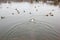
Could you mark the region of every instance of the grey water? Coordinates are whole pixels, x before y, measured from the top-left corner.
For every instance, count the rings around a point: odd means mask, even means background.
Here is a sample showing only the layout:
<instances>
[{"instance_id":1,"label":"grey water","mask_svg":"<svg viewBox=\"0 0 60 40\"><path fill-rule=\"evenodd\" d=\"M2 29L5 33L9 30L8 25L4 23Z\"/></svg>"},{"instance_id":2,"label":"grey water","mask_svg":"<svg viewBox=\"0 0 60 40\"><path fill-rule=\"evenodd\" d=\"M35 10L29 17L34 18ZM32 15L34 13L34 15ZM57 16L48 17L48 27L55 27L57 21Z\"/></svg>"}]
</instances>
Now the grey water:
<instances>
[{"instance_id":1,"label":"grey water","mask_svg":"<svg viewBox=\"0 0 60 40\"><path fill-rule=\"evenodd\" d=\"M10 5L7 1L7 3L1 3L0 6L0 39L2 40L60 40L60 35L59 37L60 33L60 10L59 5L56 6L41 2L37 3L35 2L31 4L32 3L26 2L11 2ZM29 21L32 19L33 22ZM19 39L20 36L21 39ZM17 37L15 38L13 37ZM20 25L21 24L23 25ZM36 36L36 39L35 38ZM18 39L17 38L18 37Z\"/></svg>"}]
</instances>

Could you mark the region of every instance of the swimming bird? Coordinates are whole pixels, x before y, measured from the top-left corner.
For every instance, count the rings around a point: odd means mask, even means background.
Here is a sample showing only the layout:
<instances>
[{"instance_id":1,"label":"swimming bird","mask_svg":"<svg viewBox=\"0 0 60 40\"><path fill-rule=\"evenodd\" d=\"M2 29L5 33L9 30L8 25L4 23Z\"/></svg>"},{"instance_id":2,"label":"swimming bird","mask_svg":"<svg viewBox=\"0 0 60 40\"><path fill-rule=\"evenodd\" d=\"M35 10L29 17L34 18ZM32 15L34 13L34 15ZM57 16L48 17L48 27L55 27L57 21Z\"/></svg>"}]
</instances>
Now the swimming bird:
<instances>
[{"instance_id":1,"label":"swimming bird","mask_svg":"<svg viewBox=\"0 0 60 40\"><path fill-rule=\"evenodd\" d=\"M20 13L18 9L14 9L16 10L18 14Z\"/></svg>"},{"instance_id":2,"label":"swimming bird","mask_svg":"<svg viewBox=\"0 0 60 40\"><path fill-rule=\"evenodd\" d=\"M1 16L1 19L4 19L6 17Z\"/></svg>"},{"instance_id":3,"label":"swimming bird","mask_svg":"<svg viewBox=\"0 0 60 40\"><path fill-rule=\"evenodd\" d=\"M50 16L48 14L44 16Z\"/></svg>"},{"instance_id":4,"label":"swimming bird","mask_svg":"<svg viewBox=\"0 0 60 40\"><path fill-rule=\"evenodd\" d=\"M50 12L49 15L51 16L55 16Z\"/></svg>"}]
</instances>

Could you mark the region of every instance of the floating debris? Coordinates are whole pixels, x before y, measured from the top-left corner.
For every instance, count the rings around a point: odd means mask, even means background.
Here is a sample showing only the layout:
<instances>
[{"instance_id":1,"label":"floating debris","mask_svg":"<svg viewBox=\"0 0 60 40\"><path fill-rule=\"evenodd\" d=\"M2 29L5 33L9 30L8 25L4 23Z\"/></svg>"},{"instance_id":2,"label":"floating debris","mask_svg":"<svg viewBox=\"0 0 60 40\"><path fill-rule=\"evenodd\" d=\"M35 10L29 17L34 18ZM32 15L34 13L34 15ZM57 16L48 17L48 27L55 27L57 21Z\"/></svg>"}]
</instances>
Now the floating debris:
<instances>
[{"instance_id":1,"label":"floating debris","mask_svg":"<svg viewBox=\"0 0 60 40\"><path fill-rule=\"evenodd\" d=\"M35 10L38 11L38 9Z\"/></svg>"},{"instance_id":2,"label":"floating debris","mask_svg":"<svg viewBox=\"0 0 60 40\"><path fill-rule=\"evenodd\" d=\"M31 21L29 22L35 22L35 19L33 18L29 20Z\"/></svg>"},{"instance_id":3,"label":"floating debris","mask_svg":"<svg viewBox=\"0 0 60 40\"><path fill-rule=\"evenodd\" d=\"M28 14L33 14L31 12Z\"/></svg>"},{"instance_id":4,"label":"floating debris","mask_svg":"<svg viewBox=\"0 0 60 40\"><path fill-rule=\"evenodd\" d=\"M4 19L6 17L1 16L1 19Z\"/></svg>"},{"instance_id":5,"label":"floating debris","mask_svg":"<svg viewBox=\"0 0 60 40\"><path fill-rule=\"evenodd\" d=\"M24 12L25 14L25 9Z\"/></svg>"},{"instance_id":6,"label":"floating debris","mask_svg":"<svg viewBox=\"0 0 60 40\"><path fill-rule=\"evenodd\" d=\"M51 15L53 13L50 12L49 14Z\"/></svg>"},{"instance_id":7,"label":"floating debris","mask_svg":"<svg viewBox=\"0 0 60 40\"><path fill-rule=\"evenodd\" d=\"M36 7L37 6L33 7L36 8Z\"/></svg>"},{"instance_id":8,"label":"floating debris","mask_svg":"<svg viewBox=\"0 0 60 40\"><path fill-rule=\"evenodd\" d=\"M14 15L14 13L11 14Z\"/></svg>"},{"instance_id":9,"label":"floating debris","mask_svg":"<svg viewBox=\"0 0 60 40\"><path fill-rule=\"evenodd\" d=\"M54 9L51 10L54 11Z\"/></svg>"},{"instance_id":10,"label":"floating debris","mask_svg":"<svg viewBox=\"0 0 60 40\"><path fill-rule=\"evenodd\" d=\"M52 13L51 16L54 16Z\"/></svg>"},{"instance_id":11,"label":"floating debris","mask_svg":"<svg viewBox=\"0 0 60 40\"><path fill-rule=\"evenodd\" d=\"M10 7L5 7L8 8Z\"/></svg>"},{"instance_id":12,"label":"floating debris","mask_svg":"<svg viewBox=\"0 0 60 40\"><path fill-rule=\"evenodd\" d=\"M19 15L20 13L18 9L14 9L18 12Z\"/></svg>"},{"instance_id":13,"label":"floating debris","mask_svg":"<svg viewBox=\"0 0 60 40\"><path fill-rule=\"evenodd\" d=\"M34 20L35 19L31 19L32 23Z\"/></svg>"},{"instance_id":14,"label":"floating debris","mask_svg":"<svg viewBox=\"0 0 60 40\"><path fill-rule=\"evenodd\" d=\"M50 16L48 14L44 16Z\"/></svg>"}]
</instances>

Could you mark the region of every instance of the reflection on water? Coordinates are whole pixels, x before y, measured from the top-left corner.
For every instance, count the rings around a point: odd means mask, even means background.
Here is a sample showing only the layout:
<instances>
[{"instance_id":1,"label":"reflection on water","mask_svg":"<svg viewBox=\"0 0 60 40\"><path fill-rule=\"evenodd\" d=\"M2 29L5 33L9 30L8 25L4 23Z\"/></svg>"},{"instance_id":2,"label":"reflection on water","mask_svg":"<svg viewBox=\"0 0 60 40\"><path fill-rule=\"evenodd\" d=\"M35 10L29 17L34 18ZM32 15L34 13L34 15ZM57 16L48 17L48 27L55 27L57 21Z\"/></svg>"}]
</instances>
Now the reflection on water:
<instances>
[{"instance_id":1,"label":"reflection on water","mask_svg":"<svg viewBox=\"0 0 60 40\"><path fill-rule=\"evenodd\" d=\"M30 22L30 21L20 24L16 24L18 25L12 26L14 27L10 29L2 38L2 40L60 40L60 36L59 36L58 32L55 31L49 23L49 25L43 22L36 21L37 20L33 19L30 20L32 21L36 20L34 21L36 22Z\"/></svg>"}]
</instances>

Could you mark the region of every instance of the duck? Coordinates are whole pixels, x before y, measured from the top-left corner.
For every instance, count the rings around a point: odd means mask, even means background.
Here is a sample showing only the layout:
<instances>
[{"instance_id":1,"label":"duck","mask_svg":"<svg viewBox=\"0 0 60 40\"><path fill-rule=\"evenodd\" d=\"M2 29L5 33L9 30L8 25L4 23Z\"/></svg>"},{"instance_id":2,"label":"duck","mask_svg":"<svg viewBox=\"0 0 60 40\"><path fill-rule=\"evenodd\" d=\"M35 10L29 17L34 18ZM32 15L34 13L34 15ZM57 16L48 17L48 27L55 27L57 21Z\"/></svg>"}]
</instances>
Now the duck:
<instances>
[{"instance_id":1,"label":"duck","mask_svg":"<svg viewBox=\"0 0 60 40\"><path fill-rule=\"evenodd\" d=\"M48 14L44 16L50 16Z\"/></svg>"},{"instance_id":2,"label":"duck","mask_svg":"<svg viewBox=\"0 0 60 40\"><path fill-rule=\"evenodd\" d=\"M18 9L17 8L15 9L18 13L19 14L20 13Z\"/></svg>"},{"instance_id":3,"label":"duck","mask_svg":"<svg viewBox=\"0 0 60 40\"><path fill-rule=\"evenodd\" d=\"M1 19L4 19L6 17L1 16Z\"/></svg>"},{"instance_id":4,"label":"duck","mask_svg":"<svg viewBox=\"0 0 60 40\"><path fill-rule=\"evenodd\" d=\"M49 15L51 16L55 16L50 12Z\"/></svg>"}]
</instances>

